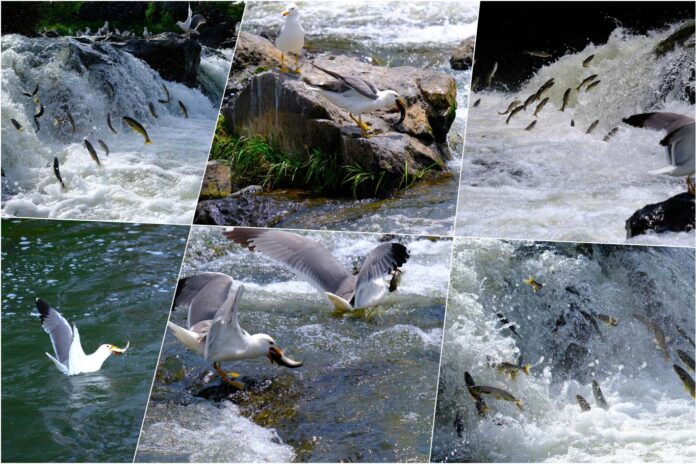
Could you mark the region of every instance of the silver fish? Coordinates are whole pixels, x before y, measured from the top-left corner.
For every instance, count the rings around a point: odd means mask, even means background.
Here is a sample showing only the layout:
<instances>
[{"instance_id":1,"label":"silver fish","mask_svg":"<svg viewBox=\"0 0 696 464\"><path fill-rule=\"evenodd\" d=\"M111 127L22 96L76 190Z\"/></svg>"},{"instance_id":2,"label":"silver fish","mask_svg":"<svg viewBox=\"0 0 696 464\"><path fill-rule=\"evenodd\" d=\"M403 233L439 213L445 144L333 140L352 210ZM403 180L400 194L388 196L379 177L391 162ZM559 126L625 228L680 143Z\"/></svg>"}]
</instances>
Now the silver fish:
<instances>
[{"instance_id":1,"label":"silver fish","mask_svg":"<svg viewBox=\"0 0 696 464\"><path fill-rule=\"evenodd\" d=\"M478 99L474 102L473 107L478 107L481 102L481 99L480 98Z\"/></svg>"},{"instance_id":2,"label":"silver fish","mask_svg":"<svg viewBox=\"0 0 696 464\"><path fill-rule=\"evenodd\" d=\"M498 67L498 62L495 62L491 71L488 75L486 79L486 87L490 87L493 79Z\"/></svg>"},{"instance_id":3,"label":"silver fish","mask_svg":"<svg viewBox=\"0 0 696 464\"><path fill-rule=\"evenodd\" d=\"M687 367L693 372L695 369L695 362L693 358L686 352L680 349L675 350L677 351L678 356Z\"/></svg>"},{"instance_id":4,"label":"silver fish","mask_svg":"<svg viewBox=\"0 0 696 464\"><path fill-rule=\"evenodd\" d=\"M586 412L591 410L591 406L590 405L585 398L578 394L576 396L576 400L581 409L582 412Z\"/></svg>"},{"instance_id":5,"label":"silver fish","mask_svg":"<svg viewBox=\"0 0 696 464\"><path fill-rule=\"evenodd\" d=\"M589 67L590 63L594 57L595 56L594 54L589 56L584 60L582 64L584 68Z\"/></svg>"},{"instance_id":6,"label":"silver fish","mask_svg":"<svg viewBox=\"0 0 696 464\"><path fill-rule=\"evenodd\" d=\"M150 112L154 118L158 118L159 117L153 104L151 103L153 102L149 102L148 104Z\"/></svg>"},{"instance_id":7,"label":"silver fish","mask_svg":"<svg viewBox=\"0 0 696 464\"><path fill-rule=\"evenodd\" d=\"M550 57L554 56L547 52L541 51L532 50L530 51L524 51L523 53L530 56L534 57L543 58L552 58Z\"/></svg>"},{"instance_id":8,"label":"silver fish","mask_svg":"<svg viewBox=\"0 0 696 464\"><path fill-rule=\"evenodd\" d=\"M603 141L609 141L618 131L618 127L615 127L609 131L603 138Z\"/></svg>"},{"instance_id":9,"label":"silver fish","mask_svg":"<svg viewBox=\"0 0 696 464\"><path fill-rule=\"evenodd\" d=\"M12 119L10 120L13 125L17 131L23 131L23 128L19 122L14 119Z\"/></svg>"},{"instance_id":10,"label":"silver fish","mask_svg":"<svg viewBox=\"0 0 696 464\"><path fill-rule=\"evenodd\" d=\"M183 114L185 118L189 118L187 110L183 103L179 100L178 99L178 103L179 107Z\"/></svg>"},{"instance_id":11,"label":"silver fish","mask_svg":"<svg viewBox=\"0 0 696 464\"><path fill-rule=\"evenodd\" d=\"M170 101L170 95L168 90L165 84L162 84L162 87L165 93L166 97L166 99L159 99L158 101L163 104L168 104Z\"/></svg>"},{"instance_id":12,"label":"silver fish","mask_svg":"<svg viewBox=\"0 0 696 464\"><path fill-rule=\"evenodd\" d=\"M599 85L601 81L602 80L597 80L588 85L586 89L586 92L588 92L592 89Z\"/></svg>"},{"instance_id":13,"label":"silver fish","mask_svg":"<svg viewBox=\"0 0 696 464\"><path fill-rule=\"evenodd\" d=\"M597 74L593 74L584 79L576 88L577 91L580 91L583 86L584 85L589 83L590 82L595 80L598 76Z\"/></svg>"},{"instance_id":14,"label":"silver fish","mask_svg":"<svg viewBox=\"0 0 696 464\"><path fill-rule=\"evenodd\" d=\"M537 120L533 120L525 129L527 131L531 131L535 126L537 122Z\"/></svg>"},{"instance_id":15,"label":"silver fish","mask_svg":"<svg viewBox=\"0 0 696 464\"><path fill-rule=\"evenodd\" d=\"M521 101L516 99L517 100L512 101L504 112L498 112L498 114L503 115L507 114L511 111L517 106L521 103Z\"/></svg>"},{"instance_id":16,"label":"silver fish","mask_svg":"<svg viewBox=\"0 0 696 464\"><path fill-rule=\"evenodd\" d=\"M103 140L99 139L98 138L98 143L105 152L105 156L109 156L110 152L110 151L107 145Z\"/></svg>"},{"instance_id":17,"label":"silver fish","mask_svg":"<svg viewBox=\"0 0 696 464\"><path fill-rule=\"evenodd\" d=\"M538 114L548 102L549 101L549 97L546 97L538 104L533 114L534 117L538 117Z\"/></svg>"},{"instance_id":18,"label":"silver fish","mask_svg":"<svg viewBox=\"0 0 696 464\"><path fill-rule=\"evenodd\" d=\"M564 93L563 98L562 105L559 111L564 111L568 104L572 88L568 88Z\"/></svg>"},{"instance_id":19,"label":"silver fish","mask_svg":"<svg viewBox=\"0 0 696 464\"><path fill-rule=\"evenodd\" d=\"M599 120L595 120L595 121L591 123L591 124L586 131L586 134L589 134L595 129L599 122Z\"/></svg>"},{"instance_id":20,"label":"silver fish","mask_svg":"<svg viewBox=\"0 0 696 464\"><path fill-rule=\"evenodd\" d=\"M513 116L522 111L526 107L523 105L521 105L512 110L507 118L505 124L508 125Z\"/></svg>"},{"instance_id":21,"label":"silver fish","mask_svg":"<svg viewBox=\"0 0 696 464\"><path fill-rule=\"evenodd\" d=\"M54 157L53 168L54 174L57 179L61 185L62 189L66 189L66 187L62 178L60 171L59 162L57 157Z\"/></svg>"},{"instance_id":22,"label":"silver fish","mask_svg":"<svg viewBox=\"0 0 696 464\"><path fill-rule=\"evenodd\" d=\"M113 127L111 119L110 113L107 113L107 124L109 128L114 134L118 134L118 131Z\"/></svg>"},{"instance_id":23,"label":"silver fish","mask_svg":"<svg viewBox=\"0 0 696 464\"><path fill-rule=\"evenodd\" d=\"M605 399L601 389L597 381L593 379L592 386L593 394L595 401L600 408L606 409L608 408L608 404Z\"/></svg>"},{"instance_id":24,"label":"silver fish","mask_svg":"<svg viewBox=\"0 0 696 464\"><path fill-rule=\"evenodd\" d=\"M84 145L88 151L92 159L100 166L101 166L101 164L95 149L88 139L84 139Z\"/></svg>"},{"instance_id":25,"label":"silver fish","mask_svg":"<svg viewBox=\"0 0 696 464\"><path fill-rule=\"evenodd\" d=\"M22 94L28 97L32 97L36 95L38 92L39 88L39 84L37 83L33 91L31 92L23 91Z\"/></svg>"}]
</instances>

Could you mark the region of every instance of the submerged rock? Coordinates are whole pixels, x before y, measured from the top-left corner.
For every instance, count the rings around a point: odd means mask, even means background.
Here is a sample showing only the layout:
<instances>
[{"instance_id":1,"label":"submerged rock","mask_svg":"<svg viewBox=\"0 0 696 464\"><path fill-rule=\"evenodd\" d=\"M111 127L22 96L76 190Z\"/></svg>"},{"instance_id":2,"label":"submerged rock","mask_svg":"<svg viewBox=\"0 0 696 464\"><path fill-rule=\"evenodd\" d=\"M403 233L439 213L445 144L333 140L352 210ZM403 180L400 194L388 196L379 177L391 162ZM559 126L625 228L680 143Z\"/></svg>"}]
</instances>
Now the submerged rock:
<instances>
[{"instance_id":1,"label":"submerged rock","mask_svg":"<svg viewBox=\"0 0 696 464\"><path fill-rule=\"evenodd\" d=\"M695 226L695 197L687 192L686 192L675 196L663 202L647 205L634 213L626 222L627 239L651 231L659 233L666 232L687 232L693 230Z\"/></svg>"},{"instance_id":2,"label":"submerged rock","mask_svg":"<svg viewBox=\"0 0 696 464\"><path fill-rule=\"evenodd\" d=\"M459 70L466 70L472 67L476 40L476 36L471 36L460 43L460 44L454 51L450 59L450 65L452 69Z\"/></svg>"}]
</instances>

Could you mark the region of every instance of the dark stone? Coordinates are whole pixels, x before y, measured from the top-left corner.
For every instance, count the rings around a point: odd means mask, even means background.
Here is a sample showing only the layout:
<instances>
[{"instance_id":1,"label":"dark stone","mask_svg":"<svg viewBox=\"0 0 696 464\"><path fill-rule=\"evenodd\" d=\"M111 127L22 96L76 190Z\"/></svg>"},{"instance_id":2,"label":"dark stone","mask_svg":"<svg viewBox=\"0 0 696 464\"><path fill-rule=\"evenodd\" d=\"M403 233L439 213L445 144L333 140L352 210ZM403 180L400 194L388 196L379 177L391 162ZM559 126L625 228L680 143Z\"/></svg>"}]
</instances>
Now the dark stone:
<instances>
[{"instance_id":1,"label":"dark stone","mask_svg":"<svg viewBox=\"0 0 696 464\"><path fill-rule=\"evenodd\" d=\"M198 202L194 220L195 224L216 225L246 226L253 227L271 227L297 211L303 206L303 202L281 201L268 197L250 194L244 194L237 197L229 197Z\"/></svg>"},{"instance_id":2,"label":"dark stone","mask_svg":"<svg viewBox=\"0 0 696 464\"><path fill-rule=\"evenodd\" d=\"M454 51L450 59L450 65L453 70L468 70L473 64L474 53L476 40L476 36L472 36L464 40Z\"/></svg>"},{"instance_id":3,"label":"dark stone","mask_svg":"<svg viewBox=\"0 0 696 464\"><path fill-rule=\"evenodd\" d=\"M651 231L658 233L667 232L687 232L693 230L695 226L695 207L694 196L686 192L675 196L663 202L648 205L635 212L626 222L627 239Z\"/></svg>"}]
</instances>

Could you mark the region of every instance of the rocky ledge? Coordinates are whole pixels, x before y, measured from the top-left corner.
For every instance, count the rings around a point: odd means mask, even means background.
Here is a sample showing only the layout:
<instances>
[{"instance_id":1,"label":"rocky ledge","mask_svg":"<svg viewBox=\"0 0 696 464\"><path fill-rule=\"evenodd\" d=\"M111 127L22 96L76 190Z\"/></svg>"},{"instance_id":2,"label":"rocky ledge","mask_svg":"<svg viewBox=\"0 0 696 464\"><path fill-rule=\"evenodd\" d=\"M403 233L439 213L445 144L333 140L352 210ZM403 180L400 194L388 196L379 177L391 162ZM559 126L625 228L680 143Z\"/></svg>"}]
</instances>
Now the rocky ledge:
<instances>
[{"instance_id":1,"label":"rocky ledge","mask_svg":"<svg viewBox=\"0 0 696 464\"><path fill-rule=\"evenodd\" d=\"M667 200L659 203L647 205L634 213L626 222L627 239L629 238L652 231L657 233L668 232L687 232L693 230L695 226L695 196L685 192L670 198Z\"/></svg>"}]
</instances>

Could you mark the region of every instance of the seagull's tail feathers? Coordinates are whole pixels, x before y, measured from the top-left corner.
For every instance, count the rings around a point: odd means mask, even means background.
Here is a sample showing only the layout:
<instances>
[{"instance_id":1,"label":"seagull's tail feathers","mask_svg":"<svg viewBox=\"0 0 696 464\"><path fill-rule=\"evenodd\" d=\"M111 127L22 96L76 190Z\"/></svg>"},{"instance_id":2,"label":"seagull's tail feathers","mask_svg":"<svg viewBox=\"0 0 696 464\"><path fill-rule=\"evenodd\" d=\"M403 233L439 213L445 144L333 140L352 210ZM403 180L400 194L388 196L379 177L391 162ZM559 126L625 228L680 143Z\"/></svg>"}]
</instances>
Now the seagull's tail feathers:
<instances>
[{"instance_id":1,"label":"seagull's tail feathers","mask_svg":"<svg viewBox=\"0 0 696 464\"><path fill-rule=\"evenodd\" d=\"M68 368L50 354L46 352L47 357L54 363L58 370L62 372L63 374L68 375Z\"/></svg>"},{"instance_id":2,"label":"seagull's tail feathers","mask_svg":"<svg viewBox=\"0 0 696 464\"><path fill-rule=\"evenodd\" d=\"M662 168L654 170L649 171L649 174L654 175L670 175L675 171L676 167L677 166L667 166Z\"/></svg>"},{"instance_id":3,"label":"seagull's tail feathers","mask_svg":"<svg viewBox=\"0 0 696 464\"><path fill-rule=\"evenodd\" d=\"M184 345L191 350L197 353L201 353L203 351L201 349L200 336L196 333L179 326L171 322L168 322L168 327L172 332L177 339Z\"/></svg>"}]
</instances>

